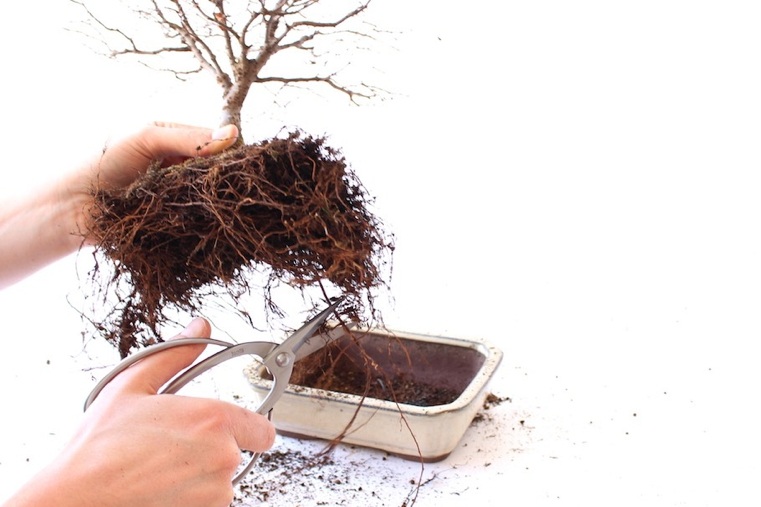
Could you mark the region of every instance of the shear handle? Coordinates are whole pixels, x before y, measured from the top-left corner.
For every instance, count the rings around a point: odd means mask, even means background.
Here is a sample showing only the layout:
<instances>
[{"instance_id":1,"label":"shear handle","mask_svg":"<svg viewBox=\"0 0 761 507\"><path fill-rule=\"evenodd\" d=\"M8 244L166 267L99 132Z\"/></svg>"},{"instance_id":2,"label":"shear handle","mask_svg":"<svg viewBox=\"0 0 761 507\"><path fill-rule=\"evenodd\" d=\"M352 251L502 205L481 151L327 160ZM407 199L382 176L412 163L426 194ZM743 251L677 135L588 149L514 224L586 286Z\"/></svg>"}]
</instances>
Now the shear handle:
<instances>
[{"instance_id":1,"label":"shear handle","mask_svg":"<svg viewBox=\"0 0 761 507\"><path fill-rule=\"evenodd\" d=\"M183 372L161 389L160 394L175 394L195 378L214 367L228 360L244 355L255 355L261 358L265 357L277 348L277 344L270 342L247 342L239 344L232 345L206 358L190 367Z\"/></svg>"},{"instance_id":2,"label":"shear handle","mask_svg":"<svg viewBox=\"0 0 761 507\"><path fill-rule=\"evenodd\" d=\"M155 344L139 351L123 360L118 364L105 376L99 381L90 393L87 398L84 405L84 411L91 405L106 385L112 381L115 377L137 362L149 356L171 348L196 344L209 345L215 345L226 348L233 347L232 343L209 338L181 338Z\"/></svg>"},{"instance_id":3,"label":"shear handle","mask_svg":"<svg viewBox=\"0 0 761 507\"><path fill-rule=\"evenodd\" d=\"M271 342L246 342L228 347L197 363L179 375L163 388L162 393L174 394L196 377L216 366L226 361L242 355L254 355L260 357L265 368L269 371L273 378L273 386L256 411L263 415L268 414L285 390L290 380L295 361L323 347L332 338L310 341L315 338L315 333L340 303L343 298L339 298L327 308L311 319L279 345Z\"/></svg>"}]
</instances>

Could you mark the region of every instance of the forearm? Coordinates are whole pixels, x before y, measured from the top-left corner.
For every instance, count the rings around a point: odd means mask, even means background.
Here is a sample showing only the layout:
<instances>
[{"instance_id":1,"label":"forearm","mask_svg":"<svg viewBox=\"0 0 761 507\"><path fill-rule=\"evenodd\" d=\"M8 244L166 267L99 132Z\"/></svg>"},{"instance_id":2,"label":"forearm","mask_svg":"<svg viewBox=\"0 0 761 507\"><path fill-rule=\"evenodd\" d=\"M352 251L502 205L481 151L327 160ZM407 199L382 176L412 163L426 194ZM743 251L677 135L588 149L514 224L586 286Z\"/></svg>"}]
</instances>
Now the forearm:
<instances>
[{"instance_id":1,"label":"forearm","mask_svg":"<svg viewBox=\"0 0 761 507\"><path fill-rule=\"evenodd\" d=\"M156 160L162 160L166 163L177 163L190 157L218 154L233 144L238 137L238 130L233 124L215 130L171 124L155 123L107 147L102 153L67 176L24 199L0 204L0 288L10 285L48 264L78 249L82 243L89 214L86 208L91 199L91 185L109 188L120 188L128 185Z\"/></svg>"},{"instance_id":2,"label":"forearm","mask_svg":"<svg viewBox=\"0 0 761 507\"><path fill-rule=\"evenodd\" d=\"M0 204L0 289L9 286L50 263L75 251L82 243L83 238L78 221L87 202L85 188L78 188L74 178L64 178L59 181L31 193L24 198L18 198Z\"/></svg>"}]
</instances>

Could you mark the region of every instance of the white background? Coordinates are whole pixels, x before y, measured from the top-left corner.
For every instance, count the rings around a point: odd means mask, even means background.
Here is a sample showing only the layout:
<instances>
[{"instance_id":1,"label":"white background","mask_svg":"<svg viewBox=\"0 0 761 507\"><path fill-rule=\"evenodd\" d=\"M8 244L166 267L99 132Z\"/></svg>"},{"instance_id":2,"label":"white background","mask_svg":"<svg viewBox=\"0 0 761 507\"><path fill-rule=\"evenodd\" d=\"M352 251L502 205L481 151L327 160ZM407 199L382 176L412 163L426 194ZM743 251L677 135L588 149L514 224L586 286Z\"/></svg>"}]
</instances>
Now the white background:
<instances>
[{"instance_id":1,"label":"white background","mask_svg":"<svg viewBox=\"0 0 761 507\"><path fill-rule=\"evenodd\" d=\"M258 130L294 124L316 134L327 133L377 199L378 210L397 237L394 277L385 320L390 329L489 339L506 354L491 390L512 400L496 409L492 427L468 432L452 461L437 465L450 474L421 492L417 505L464 505L495 494L507 504L550 505L758 505L759 433L757 343L761 329L761 200L759 135L761 131L761 8L751 1L517 1L455 2L376 0L370 14L382 25L401 30L396 52L378 55L396 98L360 107L349 107L342 97L326 94L248 114ZM57 2L39 0L4 4L2 39L2 156L0 196L32 189L99 149L116 131L157 119L215 126L217 92L208 83L181 84L169 76L94 56L75 35L64 31L70 11ZM4 429L0 441L0 499L55 455L74 423L93 380L85 369L114 362L112 351L82 343L80 318L65 299L81 290L74 265L89 263L87 254L65 259L0 294L0 316L5 350L0 357Z\"/></svg>"}]
</instances>

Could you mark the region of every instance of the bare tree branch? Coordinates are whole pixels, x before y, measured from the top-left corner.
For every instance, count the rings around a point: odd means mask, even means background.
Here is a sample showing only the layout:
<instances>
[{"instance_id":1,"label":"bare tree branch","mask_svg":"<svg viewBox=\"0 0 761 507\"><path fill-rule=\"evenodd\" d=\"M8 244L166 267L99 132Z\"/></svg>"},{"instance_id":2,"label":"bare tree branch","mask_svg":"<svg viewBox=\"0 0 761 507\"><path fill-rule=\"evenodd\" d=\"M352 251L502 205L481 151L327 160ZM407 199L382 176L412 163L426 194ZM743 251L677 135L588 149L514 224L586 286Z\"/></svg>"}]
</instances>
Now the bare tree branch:
<instances>
[{"instance_id":1,"label":"bare tree branch","mask_svg":"<svg viewBox=\"0 0 761 507\"><path fill-rule=\"evenodd\" d=\"M372 24L358 25L357 19L368 9L371 0L259 0L244 2L221 0L135 0L141 6L132 10L143 23L143 30L127 24L123 19L109 20L96 0L69 0L81 7L91 27L110 47L112 57L134 56L142 58L167 60L162 67L180 78L188 74L203 71L212 75L222 89L224 122L231 121L239 126L243 104L253 85L278 82L284 85L312 84L326 86L347 96L352 103L375 97L380 90L362 82L357 83L343 82L339 69L346 69L349 63L345 56L358 47L357 41L363 40L373 42L378 31ZM261 75L266 67L273 75Z\"/></svg>"},{"instance_id":2,"label":"bare tree branch","mask_svg":"<svg viewBox=\"0 0 761 507\"><path fill-rule=\"evenodd\" d=\"M312 77L284 77L270 76L268 77L260 77L257 81L262 83L271 82L279 82L287 85L301 83L325 83L335 90L347 95L352 102L357 103L356 97L367 99L372 98L375 94L368 92L364 93L338 84L332 76L322 77L318 76ZM362 87L370 91L374 91L376 89L363 83Z\"/></svg>"}]
</instances>

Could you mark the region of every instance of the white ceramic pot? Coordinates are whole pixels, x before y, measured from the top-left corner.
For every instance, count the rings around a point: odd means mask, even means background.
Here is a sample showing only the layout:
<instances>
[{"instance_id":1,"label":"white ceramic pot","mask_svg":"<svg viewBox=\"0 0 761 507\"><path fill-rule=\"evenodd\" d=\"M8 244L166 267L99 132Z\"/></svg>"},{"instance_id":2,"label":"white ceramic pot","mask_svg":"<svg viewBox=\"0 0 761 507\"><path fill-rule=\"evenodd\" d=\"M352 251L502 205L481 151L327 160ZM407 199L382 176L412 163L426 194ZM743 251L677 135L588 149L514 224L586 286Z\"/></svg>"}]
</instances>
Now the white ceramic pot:
<instances>
[{"instance_id":1,"label":"white ceramic pot","mask_svg":"<svg viewBox=\"0 0 761 507\"><path fill-rule=\"evenodd\" d=\"M361 341L362 350L372 358L379 373L374 381L383 386L399 377L423 386L440 388L452 394L443 404L427 404L424 400L411 403L398 403L384 399L314 388L303 385L290 384L272 412L272 420L281 434L332 441L340 437L344 443L380 449L399 456L429 462L442 460L453 451L487 397L487 385L501 361L502 352L488 342L373 329L355 330L351 333ZM261 369L252 367L248 372L250 383L261 400L269 392L272 382ZM346 347L343 359L355 364L363 364L361 359L351 354L358 347ZM330 333L342 333L335 342L339 349L350 343L345 333L338 328Z\"/></svg>"}]
</instances>

